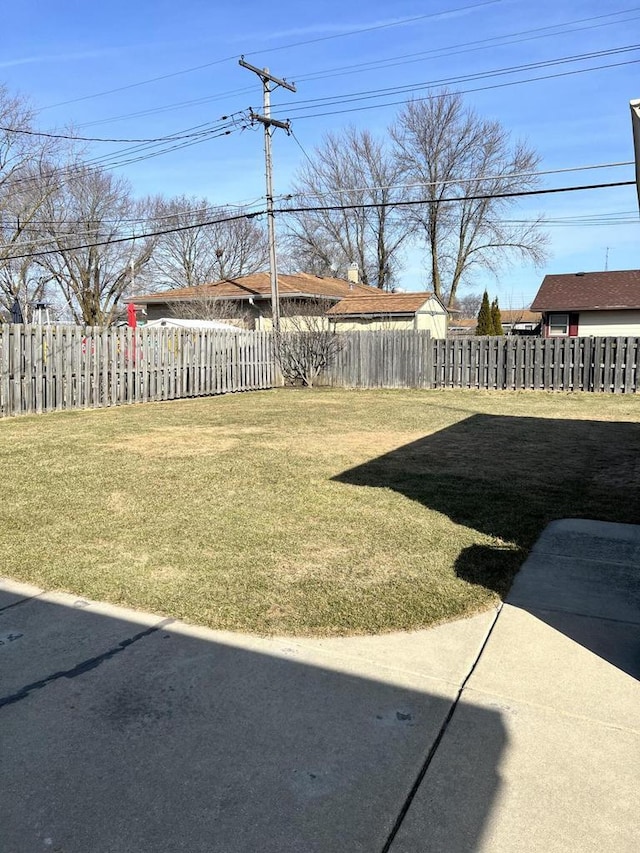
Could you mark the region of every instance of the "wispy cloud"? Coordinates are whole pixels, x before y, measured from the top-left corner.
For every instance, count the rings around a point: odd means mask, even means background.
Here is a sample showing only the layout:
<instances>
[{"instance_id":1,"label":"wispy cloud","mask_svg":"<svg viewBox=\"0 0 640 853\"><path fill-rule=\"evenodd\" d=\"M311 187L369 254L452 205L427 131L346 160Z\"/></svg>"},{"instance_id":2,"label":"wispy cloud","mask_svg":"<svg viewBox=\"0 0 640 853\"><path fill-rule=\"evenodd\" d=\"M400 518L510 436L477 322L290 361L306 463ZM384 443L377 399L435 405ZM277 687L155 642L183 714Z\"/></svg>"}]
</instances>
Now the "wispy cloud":
<instances>
[{"instance_id":1,"label":"wispy cloud","mask_svg":"<svg viewBox=\"0 0 640 853\"><path fill-rule=\"evenodd\" d=\"M455 9L421 15L390 18L365 22L339 23L318 23L300 27L294 27L266 33L260 32L241 35L244 42L255 39L263 41L274 41L286 38L323 37L328 38L368 32L367 31L392 27L413 26L420 23L421 19L432 21L449 19L468 15L483 7L502 2L504 0L486 0L485 3L465 5Z\"/></svg>"},{"instance_id":2,"label":"wispy cloud","mask_svg":"<svg viewBox=\"0 0 640 853\"><path fill-rule=\"evenodd\" d=\"M80 60L101 58L107 56L120 52L122 48L109 48L57 54L47 54L24 57L0 61L0 68L8 68L26 65L69 62Z\"/></svg>"}]
</instances>

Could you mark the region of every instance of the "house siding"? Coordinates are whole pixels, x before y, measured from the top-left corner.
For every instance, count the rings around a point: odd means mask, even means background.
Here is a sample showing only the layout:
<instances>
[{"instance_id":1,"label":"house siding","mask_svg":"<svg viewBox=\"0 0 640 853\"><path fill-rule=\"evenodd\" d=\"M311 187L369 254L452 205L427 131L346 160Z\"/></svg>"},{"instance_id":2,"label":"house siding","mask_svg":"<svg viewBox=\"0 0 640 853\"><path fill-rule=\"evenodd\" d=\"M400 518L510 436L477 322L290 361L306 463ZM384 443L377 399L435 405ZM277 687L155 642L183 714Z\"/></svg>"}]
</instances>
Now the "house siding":
<instances>
[{"instance_id":1,"label":"house siding","mask_svg":"<svg viewBox=\"0 0 640 853\"><path fill-rule=\"evenodd\" d=\"M336 331L372 331L387 330L391 331L400 330L413 330L416 328L414 316L404 317L352 317L346 316L343 318L338 315L331 318L332 322Z\"/></svg>"},{"instance_id":2,"label":"house siding","mask_svg":"<svg viewBox=\"0 0 640 853\"><path fill-rule=\"evenodd\" d=\"M148 302L146 306L146 320L149 321L172 317L170 318L186 319L193 315L193 303L186 303L188 311L183 308L180 302ZM260 329L265 327L260 324L261 318L261 310L245 301L241 307L243 318L247 323L249 329ZM234 302L229 303L234 310L230 312L229 318L225 316L222 300L217 311L215 319L235 325L244 325L239 320L237 315L238 311ZM207 314L205 305L202 319L210 319ZM265 309L270 312L270 306ZM270 319L268 327L270 329Z\"/></svg>"},{"instance_id":3,"label":"house siding","mask_svg":"<svg viewBox=\"0 0 640 853\"><path fill-rule=\"evenodd\" d=\"M333 315L331 319L336 331L353 331L364 330L373 331L386 330L390 331L427 330L431 332L432 337L441 339L446 337L447 329L447 313L437 299L429 298L413 315L395 316L391 315L385 316L362 317L345 315Z\"/></svg>"},{"instance_id":4,"label":"house siding","mask_svg":"<svg viewBox=\"0 0 640 853\"><path fill-rule=\"evenodd\" d=\"M622 337L633 336L640 336L640 310L611 310L607 311L579 311L578 336L618 336Z\"/></svg>"},{"instance_id":5,"label":"house siding","mask_svg":"<svg viewBox=\"0 0 640 853\"><path fill-rule=\"evenodd\" d=\"M416 328L421 330L426 329L430 331L433 338L443 339L447 337L448 314L439 301L431 297L418 311L416 315Z\"/></svg>"}]
</instances>

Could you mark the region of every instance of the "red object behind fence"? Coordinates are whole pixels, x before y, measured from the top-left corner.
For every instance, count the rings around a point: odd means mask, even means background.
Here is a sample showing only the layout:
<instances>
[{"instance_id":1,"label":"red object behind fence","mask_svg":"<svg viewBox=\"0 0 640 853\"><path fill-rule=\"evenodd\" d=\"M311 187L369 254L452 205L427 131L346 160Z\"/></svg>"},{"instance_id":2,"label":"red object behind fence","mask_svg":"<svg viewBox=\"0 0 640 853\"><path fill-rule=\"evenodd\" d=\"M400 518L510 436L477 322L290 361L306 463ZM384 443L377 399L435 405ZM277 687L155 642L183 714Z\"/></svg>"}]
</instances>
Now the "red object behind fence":
<instances>
[{"instance_id":1,"label":"red object behind fence","mask_svg":"<svg viewBox=\"0 0 640 853\"><path fill-rule=\"evenodd\" d=\"M136 306L132 303L127 304L127 325L130 327L135 329L137 325L136 312Z\"/></svg>"}]
</instances>

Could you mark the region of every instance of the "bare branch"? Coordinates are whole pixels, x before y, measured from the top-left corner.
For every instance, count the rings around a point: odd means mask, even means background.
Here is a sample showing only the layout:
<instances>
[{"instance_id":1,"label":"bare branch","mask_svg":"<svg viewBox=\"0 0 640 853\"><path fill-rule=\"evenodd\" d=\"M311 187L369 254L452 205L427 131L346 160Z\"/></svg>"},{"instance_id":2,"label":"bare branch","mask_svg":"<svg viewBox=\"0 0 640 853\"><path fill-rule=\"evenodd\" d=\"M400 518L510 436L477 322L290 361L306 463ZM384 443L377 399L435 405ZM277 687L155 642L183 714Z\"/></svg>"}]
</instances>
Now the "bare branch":
<instances>
[{"instance_id":1,"label":"bare branch","mask_svg":"<svg viewBox=\"0 0 640 853\"><path fill-rule=\"evenodd\" d=\"M352 262L359 264L363 283L390 290L399 264L400 251L408 236L408 230L395 209L388 204L403 197L403 192L392 186L398 183L399 169L383 141L375 139L370 132L351 128L339 134L328 134L314 153L312 161L300 169L294 182L296 206L331 206L368 204L374 207L325 211L314 211L292 215L288 234L289 254L300 270L323 275L345 275Z\"/></svg>"},{"instance_id":2,"label":"bare branch","mask_svg":"<svg viewBox=\"0 0 640 853\"><path fill-rule=\"evenodd\" d=\"M183 196L167 200L161 199L155 200L155 214L158 219L158 227L165 229L193 226L197 227L162 235L159 240L154 260L154 269L160 286L175 288L194 286L253 273L264 268L268 262L268 246L265 231L258 221L252 218L235 219L231 221L223 221L231 215L236 216L242 212L221 207L214 209L206 200ZM222 221L204 225L217 217Z\"/></svg>"},{"instance_id":3,"label":"bare branch","mask_svg":"<svg viewBox=\"0 0 640 853\"><path fill-rule=\"evenodd\" d=\"M290 383L313 387L320 373L331 365L343 345L342 337L330 326L326 313L332 302L318 299L301 301L289 300L283 304L280 332L274 332L276 357L285 380Z\"/></svg>"},{"instance_id":4,"label":"bare branch","mask_svg":"<svg viewBox=\"0 0 640 853\"><path fill-rule=\"evenodd\" d=\"M511 144L507 132L498 122L483 120L472 110L464 106L460 95L443 90L430 99L410 102L405 106L391 132L403 178L410 183L423 184L415 189L415 198L428 198L428 203L409 208L408 219L423 243L429 257L431 286L440 299L447 293L449 305L454 305L458 288L469 279L474 265L495 272L516 256L540 265L546 258L547 235L536 226L502 225L499 216L514 200L494 197L500 194L530 189L539 183L534 173L540 157L522 141ZM489 198L469 199L469 195L483 195Z\"/></svg>"}]
</instances>

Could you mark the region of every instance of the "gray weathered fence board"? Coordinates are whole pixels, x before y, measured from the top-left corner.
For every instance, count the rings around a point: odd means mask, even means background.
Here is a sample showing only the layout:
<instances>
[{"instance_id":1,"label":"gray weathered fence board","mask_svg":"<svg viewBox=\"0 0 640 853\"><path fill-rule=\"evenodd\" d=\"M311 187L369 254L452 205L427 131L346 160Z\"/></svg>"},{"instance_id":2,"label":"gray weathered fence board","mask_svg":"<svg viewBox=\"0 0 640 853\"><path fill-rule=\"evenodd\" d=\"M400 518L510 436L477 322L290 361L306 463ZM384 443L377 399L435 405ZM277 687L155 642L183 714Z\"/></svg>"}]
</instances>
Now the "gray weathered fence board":
<instances>
[{"instance_id":1,"label":"gray weathered fence board","mask_svg":"<svg viewBox=\"0 0 640 853\"><path fill-rule=\"evenodd\" d=\"M511 390L538 390L634 393L640 390L638 360L639 338L572 338L486 337L431 339L427 332L382 330L341 333L342 346L333 364L321 376L320 383L339 387L436 388L465 388Z\"/></svg>"},{"instance_id":2,"label":"gray weathered fence board","mask_svg":"<svg viewBox=\"0 0 640 853\"><path fill-rule=\"evenodd\" d=\"M98 328L63 325L32 326L0 325L0 416L89 408L208 395L233 391L266 389L272 387L276 375L271 335L267 332L246 332L230 333L213 330Z\"/></svg>"},{"instance_id":3,"label":"gray weathered fence board","mask_svg":"<svg viewBox=\"0 0 640 853\"><path fill-rule=\"evenodd\" d=\"M101 329L59 325L43 326L0 325L0 416L118 405L269 388L282 381L275 358L273 337L268 332L220 332L209 330L165 329ZM427 331L382 330L340 333L341 346L334 361L321 376L319 384L364 388L469 388L473 389L583 391L602 393L637 393L639 389L639 338L586 338L548 339L511 337L432 339Z\"/></svg>"}]
</instances>

